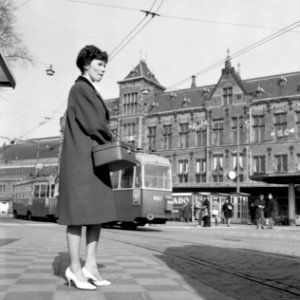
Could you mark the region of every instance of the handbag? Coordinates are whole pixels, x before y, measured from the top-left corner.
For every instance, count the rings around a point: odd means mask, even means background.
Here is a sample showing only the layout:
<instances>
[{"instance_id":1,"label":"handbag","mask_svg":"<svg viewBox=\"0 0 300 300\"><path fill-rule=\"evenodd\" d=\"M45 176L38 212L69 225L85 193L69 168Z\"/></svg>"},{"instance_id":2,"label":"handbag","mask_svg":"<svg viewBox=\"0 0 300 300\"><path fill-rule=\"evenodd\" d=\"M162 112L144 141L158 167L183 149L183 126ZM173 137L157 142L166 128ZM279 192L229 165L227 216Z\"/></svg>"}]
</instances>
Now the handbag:
<instances>
[{"instance_id":1,"label":"handbag","mask_svg":"<svg viewBox=\"0 0 300 300\"><path fill-rule=\"evenodd\" d=\"M113 172L135 166L137 163L135 153L131 147L131 146L121 141L115 141L117 142L112 142L99 145L94 145L92 149L92 155L94 167L96 168L104 166L107 166L111 172Z\"/></svg>"}]
</instances>

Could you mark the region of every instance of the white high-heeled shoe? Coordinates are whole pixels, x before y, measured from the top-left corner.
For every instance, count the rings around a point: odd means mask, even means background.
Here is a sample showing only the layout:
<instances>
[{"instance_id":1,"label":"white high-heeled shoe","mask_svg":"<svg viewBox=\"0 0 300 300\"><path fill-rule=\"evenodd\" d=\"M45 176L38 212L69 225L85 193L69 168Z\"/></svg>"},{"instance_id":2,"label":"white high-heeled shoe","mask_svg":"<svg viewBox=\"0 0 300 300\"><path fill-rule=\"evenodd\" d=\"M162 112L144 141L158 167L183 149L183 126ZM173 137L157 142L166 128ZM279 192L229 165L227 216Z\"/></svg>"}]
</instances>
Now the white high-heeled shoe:
<instances>
[{"instance_id":1,"label":"white high-heeled shoe","mask_svg":"<svg viewBox=\"0 0 300 300\"><path fill-rule=\"evenodd\" d=\"M71 283L72 281L75 286L75 287L79 289L90 290L96 290L96 286L92 284L89 282L82 282L77 279L75 275L70 269L69 267L68 267L65 272L65 276L68 282L70 288Z\"/></svg>"},{"instance_id":2,"label":"white high-heeled shoe","mask_svg":"<svg viewBox=\"0 0 300 300\"><path fill-rule=\"evenodd\" d=\"M85 277L88 279L92 280L94 285L99 286L107 286L111 284L111 282L106 280L99 280L95 277L84 267L83 269L82 267L82 271Z\"/></svg>"}]
</instances>

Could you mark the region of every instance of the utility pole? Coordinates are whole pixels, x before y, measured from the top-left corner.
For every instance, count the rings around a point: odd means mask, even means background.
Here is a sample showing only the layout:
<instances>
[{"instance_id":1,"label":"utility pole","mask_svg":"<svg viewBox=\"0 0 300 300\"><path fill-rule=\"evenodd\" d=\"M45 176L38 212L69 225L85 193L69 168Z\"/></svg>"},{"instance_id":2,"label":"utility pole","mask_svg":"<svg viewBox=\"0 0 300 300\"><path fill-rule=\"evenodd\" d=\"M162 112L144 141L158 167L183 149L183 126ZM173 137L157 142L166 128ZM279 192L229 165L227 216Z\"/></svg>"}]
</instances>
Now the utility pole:
<instances>
[{"instance_id":1,"label":"utility pole","mask_svg":"<svg viewBox=\"0 0 300 300\"><path fill-rule=\"evenodd\" d=\"M240 116L238 112L237 117L237 165L236 188L236 193L239 194L240 192L240 167L239 163L240 141Z\"/></svg>"}]
</instances>

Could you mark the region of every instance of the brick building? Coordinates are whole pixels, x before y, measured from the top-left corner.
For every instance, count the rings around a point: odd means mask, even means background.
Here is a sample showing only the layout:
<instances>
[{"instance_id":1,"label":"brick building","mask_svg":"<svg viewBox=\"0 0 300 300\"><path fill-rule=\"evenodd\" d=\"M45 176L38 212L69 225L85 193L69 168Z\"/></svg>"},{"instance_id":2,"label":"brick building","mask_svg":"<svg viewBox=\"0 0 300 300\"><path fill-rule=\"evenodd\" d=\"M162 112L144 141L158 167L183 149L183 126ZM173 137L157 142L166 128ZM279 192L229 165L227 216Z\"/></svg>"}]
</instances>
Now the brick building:
<instances>
[{"instance_id":1,"label":"brick building","mask_svg":"<svg viewBox=\"0 0 300 300\"><path fill-rule=\"evenodd\" d=\"M277 197L283 212L293 224L296 214L300 214L300 203L294 188L300 177L300 100L300 72L288 73L244 80L231 64L230 56L227 56L220 78L216 84L197 87L195 75L191 77L191 88L169 91L165 90L143 60L122 80L118 82L121 96L106 101L111 114L111 129L125 140L143 151L153 151L169 159L172 163L173 177L173 191L178 192L201 192L206 191L227 193L237 191L248 193L254 197L261 193L271 192ZM236 175L235 179L229 178L228 174Z\"/></svg>"}]
</instances>

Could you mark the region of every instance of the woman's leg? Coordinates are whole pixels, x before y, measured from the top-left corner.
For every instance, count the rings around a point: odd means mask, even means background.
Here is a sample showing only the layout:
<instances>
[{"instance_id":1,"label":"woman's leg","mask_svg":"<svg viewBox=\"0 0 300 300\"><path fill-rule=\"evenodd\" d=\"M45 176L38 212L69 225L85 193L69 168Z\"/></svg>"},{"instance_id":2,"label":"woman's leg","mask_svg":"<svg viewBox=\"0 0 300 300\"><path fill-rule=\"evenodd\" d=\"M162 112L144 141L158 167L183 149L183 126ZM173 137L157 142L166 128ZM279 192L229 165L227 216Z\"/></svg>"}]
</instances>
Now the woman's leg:
<instances>
[{"instance_id":1,"label":"woman's leg","mask_svg":"<svg viewBox=\"0 0 300 300\"><path fill-rule=\"evenodd\" d=\"M97 248L100 236L101 226L101 224L97 224L95 225L91 225L87 226L86 233L86 246L87 252L85 266L86 269L99 280L103 280L98 270L96 257L97 255Z\"/></svg>"},{"instance_id":2,"label":"woman's leg","mask_svg":"<svg viewBox=\"0 0 300 300\"><path fill-rule=\"evenodd\" d=\"M81 270L80 252L80 248L81 236L82 226L67 226L67 242L70 260L70 268L71 270L79 281L83 282L87 282L87 281Z\"/></svg>"}]
</instances>

